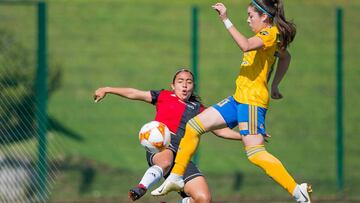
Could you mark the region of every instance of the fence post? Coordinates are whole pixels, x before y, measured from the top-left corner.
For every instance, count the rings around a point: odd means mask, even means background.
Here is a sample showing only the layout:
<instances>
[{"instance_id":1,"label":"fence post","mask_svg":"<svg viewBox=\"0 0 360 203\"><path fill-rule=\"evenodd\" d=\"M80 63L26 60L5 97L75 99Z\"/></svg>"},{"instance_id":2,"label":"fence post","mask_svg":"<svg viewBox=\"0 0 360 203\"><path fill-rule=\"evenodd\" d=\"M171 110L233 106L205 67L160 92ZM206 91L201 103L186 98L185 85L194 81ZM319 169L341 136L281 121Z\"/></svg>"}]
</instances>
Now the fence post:
<instances>
[{"instance_id":1,"label":"fence post","mask_svg":"<svg viewBox=\"0 0 360 203\"><path fill-rule=\"evenodd\" d=\"M337 186L339 191L341 195L343 195L344 187L343 160L344 149L343 136L343 12L342 8L338 7L336 9L336 132L337 166Z\"/></svg>"},{"instance_id":2,"label":"fence post","mask_svg":"<svg viewBox=\"0 0 360 203\"><path fill-rule=\"evenodd\" d=\"M191 48L192 70L194 78L194 81L196 85L195 87L195 91L198 95L199 91L199 84L198 65L198 7L196 6L192 6L191 25ZM199 160L199 147L193 158L194 163L197 164L198 164Z\"/></svg>"},{"instance_id":3,"label":"fence post","mask_svg":"<svg viewBox=\"0 0 360 203\"><path fill-rule=\"evenodd\" d=\"M42 1L38 3L38 38L37 61L38 65L36 73L36 97L37 101L36 116L37 125L38 145L37 175L38 178L37 183L37 188L38 194L42 201L46 202L46 195L47 164L47 141L46 137L48 120L47 119L47 110L46 112L47 104L47 63L46 28L46 3Z\"/></svg>"}]
</instances>

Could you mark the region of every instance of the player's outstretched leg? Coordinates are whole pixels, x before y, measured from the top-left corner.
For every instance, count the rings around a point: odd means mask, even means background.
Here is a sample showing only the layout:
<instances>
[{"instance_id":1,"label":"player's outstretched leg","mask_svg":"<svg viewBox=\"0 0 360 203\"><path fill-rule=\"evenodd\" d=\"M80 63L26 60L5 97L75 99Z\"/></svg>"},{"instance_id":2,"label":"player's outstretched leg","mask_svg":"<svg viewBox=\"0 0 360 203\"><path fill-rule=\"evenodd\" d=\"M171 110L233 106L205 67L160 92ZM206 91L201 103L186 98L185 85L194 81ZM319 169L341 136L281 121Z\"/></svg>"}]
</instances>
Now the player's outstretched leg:
<instances>
[{"instance_id":1,"label":"player's outstretched leg","mask_svg":"<svg viewBox=\"0 0 360 203\"><path fill-rule=\"evenodd\" d=\"M296 186L295 190L294 191L293 195L298 203L312 203L311 197L312 189L311 185L310 185L306 183L302 183L302 184Z\"/></svg>"},{"instance_id":2,"label":"player's outstretched leg","mask_svg":"<svg viewBox=\"0 0 360 203\"><path fill-rule=\"evenodd\" d=\"M171 173L161 186L151 192L152 195L155 196L162 196L172 191L177 191L177 192L181 191L184 187L184 181L182 177L183 176L176 175L178 174Z\"/></svg>"}]
</instances>

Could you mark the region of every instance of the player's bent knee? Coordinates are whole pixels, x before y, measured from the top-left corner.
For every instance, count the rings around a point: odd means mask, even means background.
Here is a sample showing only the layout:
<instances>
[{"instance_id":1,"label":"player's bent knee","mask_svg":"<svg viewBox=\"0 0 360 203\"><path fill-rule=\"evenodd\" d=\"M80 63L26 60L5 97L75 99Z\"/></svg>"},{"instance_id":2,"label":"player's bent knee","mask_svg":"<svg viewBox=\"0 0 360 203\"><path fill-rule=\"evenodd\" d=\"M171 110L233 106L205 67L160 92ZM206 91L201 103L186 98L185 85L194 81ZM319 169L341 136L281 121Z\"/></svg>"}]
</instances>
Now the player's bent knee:
<instances>
[{"instance_id":1,"label":"player's bent knee","mask_svg":"<svg viewBox=\"0 0 360 203\"><path fill-rule=\"evenodd\" d=\"M169 168L171 166L172 162L172 160L164 159L165 160L160 160L158 161L158 165L164 169Z\"/></svg>"},{"instance_id":2,"label":"player's bent knee","mask_svg":"<svg viewBox=\"0 0 360 203\"><path fill-rule=\"evenodd\" d=\"M201 186L199 187L195 187L197 188L191 187L192 188L187 188L188 193L187 193L195 202L196 203L210 203L212 199L210 192L208 189L202 188Z\"/></svg>"},{"instance_id":3,"label":"player's bent knee","mask_svg":"<svg viewBox=\"0 0 360 203\"><path fill-rule=\"evenodd\" d=\"M196 203L210 203L211 201L211 197L210 193L201 192L197 192L196 194L191 197L195 200Z\"/></svg>"},{"instance_id":4,"label":"player's bent knee","mask_svg":"<svg viewBox=\"0 0 360 203\"><path fill-rule=\"evenodd\" d=\"M152 161L155 165L157 165L162 168L164 172L165 172L170 169L171 166L173 162L173 152L169 150L165 150L161 152L156 154L153 158Z\"/></svg>"},{"instance_id":5,"label":"player's bent knee","mask_svg":"<svg viewBox=\"0 0 360 203\"><path fill-rule=\"evenodd\" d=\"M203 176L199 176L190 180L186 183L184 188L184 192L192 198L195 202L196 203L210 203L212 199L211 194L206 181L204 177Z\"/></svg>"}]
</instances>

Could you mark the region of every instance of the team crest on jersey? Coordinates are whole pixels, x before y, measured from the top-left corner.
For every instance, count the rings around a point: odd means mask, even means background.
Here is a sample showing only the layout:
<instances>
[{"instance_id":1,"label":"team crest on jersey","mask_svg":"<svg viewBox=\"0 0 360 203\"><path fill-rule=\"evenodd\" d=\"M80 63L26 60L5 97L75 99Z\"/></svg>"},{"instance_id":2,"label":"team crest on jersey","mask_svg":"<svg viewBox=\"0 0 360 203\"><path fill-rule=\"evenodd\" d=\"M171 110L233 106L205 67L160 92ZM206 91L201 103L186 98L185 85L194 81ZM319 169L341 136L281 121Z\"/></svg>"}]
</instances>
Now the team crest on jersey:
<instances>
[{"instance_id":1,"label":"team crest on jersey","mask_svg":"<svg viewBox=\"0 0 360 203\"><path fill-rule=\"evenodd\" d=\"M260 34L265 36L269 35L269 32L267 31L261 31Z\"/></svg>"},{"instance_id":2,"label":"team crest on jersey","mask_svg":"<svg viewBox=\"0 0 360 203\"><path fill-rule=\"evenodd\" d=\"M247 61L242 61L241 65L246 66L244 65L249 65L249 62Z\"/></svg>"}]
</instances>

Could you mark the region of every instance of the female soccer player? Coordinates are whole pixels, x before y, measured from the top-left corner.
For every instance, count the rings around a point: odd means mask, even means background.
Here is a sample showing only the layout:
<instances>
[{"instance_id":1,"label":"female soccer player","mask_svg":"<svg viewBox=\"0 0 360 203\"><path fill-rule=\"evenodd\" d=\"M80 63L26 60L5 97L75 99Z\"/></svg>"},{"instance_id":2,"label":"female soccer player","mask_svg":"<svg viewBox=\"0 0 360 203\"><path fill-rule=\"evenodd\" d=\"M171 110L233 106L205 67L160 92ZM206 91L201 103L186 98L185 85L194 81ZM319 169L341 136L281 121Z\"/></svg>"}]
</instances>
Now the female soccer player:
<instances>
[{"instance_id":1,"label":"female soccer player","mask_svg":"<svg viewBox=\"0 0 360 203\"><path fill-rule=\"evenodd\" d=\"M290 55L286 47L293 41L296 31L294 24L286 20L284 14L284 9L281 0L252 0L247 9L248 17L247 21L250 27L255 34L252 38L247 38L236 29L228 18L226 7L221 3L217 3L211 7L217 11L220 17L233 39L244 54L239 73L236 82L236 89L234 95L207 109L189 121L186 126L186 132L180 144L178 153L175 160L175 165L172 170L170 175L161 186L152 192L153 195L163 195L171 191L181 189L183 184L182 177L190 159L198 146L200 135L207 131L225 127L227 126L231 128L238 125L247 156L250 162L260 167L273 179L292 195L293 195L297 202L311 202L309 194L313 191L308 183L297 184L279 160L266 151L264 144L265 128L265 115L269 104L268 80L272 67L275 63L277 57L279 58L276 73L271 86L271 96L275 99L279 99L283 97L279 91L278 86L288 68L290 61Z\"/></svg>"},{"instance_id":2,"label":"female soccer player","mask_svg":"<svg viewBox=\"0 0 360 203\"><path fill-rule=\"evenodd\" d=\"M148 152L146 155L149 167L142 178L139 184L134 188L130 189L129 194L129 198L134 201L142 197L151 186L159 181L161 177L167 175L173 165L173 161L178 149L179 144L185 130L185 126L188 121L204 109L198 98L194 93L194 82L193 75L188 69L181 69L175 73L171 86L171 91L167 90L153 91L144 91L132 88L117 88L107 87L96 89L94 97L96 103L105 97L107 93L115 94L128 99L144 101L156 105L156 115L154 120L159 121L167 125L172 133L171 140L171 144L169 148L157 153L152 154ZM190 162L187 168L184 172L184 192L180 193L184 199L180 202L185 203L207 203L211 202L211 195L206 180L194 163ZM212 131L217 135L229 139L241 139L241 136L236 132L228 128Z\"/></svg>"}]
</instances>

